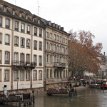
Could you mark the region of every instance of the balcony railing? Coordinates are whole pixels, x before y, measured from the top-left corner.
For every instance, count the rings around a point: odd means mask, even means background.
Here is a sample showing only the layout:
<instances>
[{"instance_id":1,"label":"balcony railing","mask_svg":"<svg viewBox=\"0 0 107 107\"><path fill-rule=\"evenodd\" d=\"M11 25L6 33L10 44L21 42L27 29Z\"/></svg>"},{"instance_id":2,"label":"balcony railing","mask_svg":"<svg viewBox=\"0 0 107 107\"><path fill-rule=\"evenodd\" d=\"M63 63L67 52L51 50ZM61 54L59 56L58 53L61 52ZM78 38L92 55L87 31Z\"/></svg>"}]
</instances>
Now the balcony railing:
<instances>
[{"instance_id":1,"label":"balcony railing","mask_svg":"<svg viewBox=\"0 0 107 107\"><path fill-rule=\"evenodd\" d=\"M34 62L30 62L18 61L13 61L12 66L14 70L14 68L17 69L34 69L36 67L36 63Z\"/></svg>"},{"instance_id":2,"label":"balcony railing","mask_svg":"<svg viewBox=\"0 0 107 107\"><path fill-rule=\"evenodd\" d=\"M66 64L64 63L58 62L54 62L54 67L59 68L65 68Z\"/></svg>"}]
</instances>

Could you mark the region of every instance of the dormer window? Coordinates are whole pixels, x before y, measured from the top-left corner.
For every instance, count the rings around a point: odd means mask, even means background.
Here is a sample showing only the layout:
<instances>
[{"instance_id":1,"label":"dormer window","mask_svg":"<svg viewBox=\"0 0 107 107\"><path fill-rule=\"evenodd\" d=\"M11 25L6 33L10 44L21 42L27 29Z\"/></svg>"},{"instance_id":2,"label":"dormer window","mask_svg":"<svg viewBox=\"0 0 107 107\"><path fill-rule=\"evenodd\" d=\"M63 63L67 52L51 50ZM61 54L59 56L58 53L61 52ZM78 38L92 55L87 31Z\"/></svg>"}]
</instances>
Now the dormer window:
<instances>
[{"instance_id":1,"label":"dormer window","mask_svg":"<svg viewBox=\"0 0 107 107\"><path fill-rule=\"evenodd\" d=\"M25 18L25 14L23 12L22 14L22 18Z\"/></svg>"},{"instance_id":2,"label":"dormer window","mask_svg":"<svg viewBox=\"0 0 107 107\"><path fill-rule=\"evenodd\" d=\"M8 12L12 14L12 9L9 7L7 7L7 12Z\"/></svg>"},{"instance_id":3,"label":"dormer window","mask_svg":"<svg viewBox=\"0 0 107 107\"><path fill-rule=\"evenodd\" d=\"M20 13L19 17L22 17L22 13Z\"/></svg>"},{"instance_id":4,"label":"dormer window","mask_svg":"<svg viewBox=\"0 0 107 107\"><path fill-rule=\"evenodd\" d=\"M13 9L13 15L15 15L15 11Z\"/></svg>"},{"instance_id":5,"label":"dormer window","mask_svg":"<svg viewBox=\"0 0 107 107\"><path fill-rule=\"evenodd\" d=\"M7 7L4 7L4 12L7 12Z\"/></svg>"},{"instance_id":6,"label":"dormer window","mask_svg":"<svg viewBox=\"0 0 107 107\"><path fill-rule=\"evenodd\" d=\"M35 18L32 20L35 22L37 22L37 19Z\"/></svg>"},{"instance_id":7,"label":"dormer window","mask_svg":"<svg viewBox=\"0 0 107 107\"><path fill-rule=\"evenodd\" d=\"M38 24L40 24L40 20L38 20Z\"/></svg>"},{"instance_id":8,"label":"dormer window","mask_svg":"<svg viewBox=\"0 0 107 107\"><path fill-rule=\"evenodd\" d=\"M3 6L4 5L0 4L0 10L3 10Z\"/></svg>"}]
</instances>

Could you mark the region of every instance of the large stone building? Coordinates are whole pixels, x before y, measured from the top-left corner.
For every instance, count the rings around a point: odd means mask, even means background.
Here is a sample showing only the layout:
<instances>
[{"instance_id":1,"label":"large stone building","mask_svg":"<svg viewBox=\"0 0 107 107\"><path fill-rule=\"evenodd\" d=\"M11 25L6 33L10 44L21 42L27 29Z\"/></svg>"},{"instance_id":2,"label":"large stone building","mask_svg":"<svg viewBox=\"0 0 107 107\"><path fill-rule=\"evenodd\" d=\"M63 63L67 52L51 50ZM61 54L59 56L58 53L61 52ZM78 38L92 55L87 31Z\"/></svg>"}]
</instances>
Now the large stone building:
<instances>
[{"instance_id":1,"label":"large stone building","mask_svg":"<svg viewBox=\"0 0 107 107\"><path fill-rule=\"evenodd\" d=\"M56 24L43 19L33 14L29 11L4 1L0 1L0 90L3 90L3 87L6 86L8 90L23 89L39 88L44 87L44 82L47 84L57 83L63 81L67 80L68 74L69 76L68 69L67 61L68 51L68 35L64 30L63 28Z\"/></svg>"},{"instance_id":2,"label":"large stone building","mask_svg":"<svg viewBox=\"0 0 107 107\"><path fill-rule=\"evenodd\" d=\"M46 55L45 64L45 78L43 79L46 79L47 88L51 86L56 86L57 88L57 84L58 85L62 82L66 82L68 77L69 77L68 66L68 61L67 63L68 57L68 37L69 37L68 33L65 32L63 27L61 27L61 26L51 22L52 21L47 21L46 24L46 28L45 45L46 45L45 48L45 57Z\"/></svg>"},{"instance_id":3,"label":"large stone building","mask_svg":"<svg viewBox=\"0 0 107 107\"><path fill-rule=\"evenodd\" d=\"M43 87L43 65L44 67L43 59L44 61L43 53L44 49L43 45L44 29L45 28L43 23L41 22L40 18L32 14L29 11L16 6L3 1L0 1L0 90L3 90L3 86L6 85L9 90L15 89L19 88L18 89L32 88Z\"/></svg>"}]
</instances>

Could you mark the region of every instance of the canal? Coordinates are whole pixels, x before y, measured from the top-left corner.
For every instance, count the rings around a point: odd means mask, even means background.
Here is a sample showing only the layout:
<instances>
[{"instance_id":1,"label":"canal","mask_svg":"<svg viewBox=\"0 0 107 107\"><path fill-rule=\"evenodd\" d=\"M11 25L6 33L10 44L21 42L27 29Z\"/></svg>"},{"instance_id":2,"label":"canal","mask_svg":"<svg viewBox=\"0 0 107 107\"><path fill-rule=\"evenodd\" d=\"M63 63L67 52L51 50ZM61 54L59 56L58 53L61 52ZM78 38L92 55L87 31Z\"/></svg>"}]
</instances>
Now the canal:
<instances>
[{"instance_id":1,"label":"canal","mask_svg":"<svg viewBox=\"0 0 107 107\"><path fill-rule=\"evenodd\" d=\"M102 92L104 91L103 90L89 89L84 89L86 90L82 90L78 92L78 95L72 98L69 97L65 95L61 96L62 95L52 96L45 96L37 97L35 101L36 101L35 104L35 106L33 107L107 107L107 91Z\"/></svg>"},{"instance_id":2,"label":"canal","mask_svg":"<svg viewBox=\"0 0 107 107\"><path fill-rule=\"evenodd\" d=\"M107 107L107 90L103 91L104 90L92 89L88 89L90 88L86 89L85 89L78 91L78 95L72 98L67 96L68 95L62 95L46 96L40 95L42 96L36 96L35 101L35 105L33 106L26 106L29 107ZM13 107L11 106L1 106L0 104L0 107Z\"/></svg>"}]
</instances>

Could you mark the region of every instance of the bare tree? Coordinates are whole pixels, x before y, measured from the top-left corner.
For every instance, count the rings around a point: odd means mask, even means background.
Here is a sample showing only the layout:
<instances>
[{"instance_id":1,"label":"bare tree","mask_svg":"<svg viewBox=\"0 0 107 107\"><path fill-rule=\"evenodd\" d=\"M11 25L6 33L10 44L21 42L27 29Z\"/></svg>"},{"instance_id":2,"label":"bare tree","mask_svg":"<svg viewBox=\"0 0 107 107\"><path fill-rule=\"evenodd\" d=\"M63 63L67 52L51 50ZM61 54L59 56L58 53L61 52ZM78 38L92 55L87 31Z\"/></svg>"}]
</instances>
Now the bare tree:
<instances>
[{"instance_id":1,"label":"bare tree","mask_svg":"<svg viewBox=\"0 0 107 107\"><path fill-rule=\"evenodd\" d=\"M69 60L68 58L69 66L69 70L72 71L72 75L70 76L82 75L85 70L91 72L96 73L98 70L100 66L99 66L101 62L101 60L99 60L99 57L101 53L102 45L101 43L97 43L96 45L93 45L93 38L95 37L92 33L88 31L89 32L83 31L79 31L78 33L76 32L70 32L70 37L68 49L69 48L68 54L69 52Z\"/></svg>"}]
</instances>

